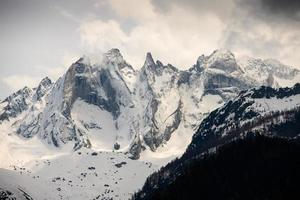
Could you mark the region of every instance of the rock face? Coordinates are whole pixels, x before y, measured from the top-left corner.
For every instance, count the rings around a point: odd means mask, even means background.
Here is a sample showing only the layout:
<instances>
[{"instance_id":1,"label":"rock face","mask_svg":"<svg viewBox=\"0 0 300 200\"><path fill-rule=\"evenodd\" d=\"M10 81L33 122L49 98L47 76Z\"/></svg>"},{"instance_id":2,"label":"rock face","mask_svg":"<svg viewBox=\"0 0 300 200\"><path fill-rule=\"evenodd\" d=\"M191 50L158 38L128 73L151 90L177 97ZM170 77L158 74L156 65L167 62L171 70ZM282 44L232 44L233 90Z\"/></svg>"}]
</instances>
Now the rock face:
<instances>
[{"instance_id":1,"label":"rock face","mask_svg":"<svg viewBox=\"0 0 300 200\"><path fill-rule=\"evenodd\" d=\"M73 143L74 150L85 147L111 151L128 151L137 159L144 148L154 151L174 138L185 140L187 145L202 119L213 110L233 98L242 90L261 85L270 85L276 87L292 79L294 82L298 81L299 71L275 61L265 61L249 59L240 63L229 50L216 50L209 56L200 56L194 66L187 70L182 71L169 64L165 65L159 61L155 62L150 53L146 55L145 63L140 70L136 70L126 62L118 49L113 49L104 54L103 59L100 63L92 64L87 57L83 57L71 65L65 74L53 84L49 78L44 78L36 89L23 88L0 103L0 125L10 126L14 132L25 138L39 137L43 142L52 146L61 147L68 143ZM262 76L256 80L251 77Z\"/></svg>"}]
</instances>

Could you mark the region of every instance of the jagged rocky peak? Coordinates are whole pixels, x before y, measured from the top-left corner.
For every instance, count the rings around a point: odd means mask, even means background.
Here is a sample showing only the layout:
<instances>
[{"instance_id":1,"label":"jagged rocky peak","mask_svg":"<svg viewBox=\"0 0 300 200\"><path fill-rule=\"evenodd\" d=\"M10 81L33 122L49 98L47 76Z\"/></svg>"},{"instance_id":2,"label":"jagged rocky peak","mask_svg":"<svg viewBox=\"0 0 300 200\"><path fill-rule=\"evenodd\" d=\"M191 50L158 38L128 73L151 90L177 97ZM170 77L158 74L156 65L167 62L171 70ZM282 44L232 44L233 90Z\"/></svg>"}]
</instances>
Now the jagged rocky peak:
<instances>
[{"instance_id":1,"label":"jagged rocky peak","mask_svg":"<svg viewBox=\"0 0 300 200\"><path fill-rule=\"evenodd\" d=\"M178 72L179 70L175 67L170 64L165 65L159 60L158 60L155 62L153 58L151 53L149 51L146 55L146 58L144 64L142 68L142 71L146 72L148 75L148 73L157 75L161 76L164 70L165 71L171 73Z\"/></svg>"},{"instance_id":2,"label":"jagged rocky peak","mask_svg":"<svg viewBox=\"0 0 300 200\"><path fill-rule=\"evenodd\" d=\"M151 53L149 51L146 55L146 58L144 63L144 67L153 71L157 70L158 68L162 68L164 66L162 62L158 60L155 62L153 58Z\"/></svg>"},{"instance_id":3,"label":"jagged rocky peak","mask_svg":"<svg viewBox=\"0 0 300 200\"><path fill-rule=\"evenodd\" d=\"M82 56L82 57L78 59L75 63L79 63L77 64L81 63L80 64L90 65L91 61L90 62L90 58L85 55Z\"/></svg>"},{"instance_id":4,"label":"jagged rocky peak","mask_svg":"<svg viewBox=\"0 0 300 200\"><path fill-rule=\"evenodd\" d=\"M14 100L16 98L23 97L27 98L26 97L30 96L31 92L32 94L32 89L30 89L30 88L26 86L24 87L11 95L4 100L4 101L8 101L6 102Z\"/></svg>"},{"instance_id":5,"label":"jagged rocky peak","mask_svg":"<svg viewBox=\"0 0 300 200\"><path fill-rule=\"evenodd\" d=\"M124 62L124 59L119 49L115 48L114 48L110 50L104 54L104 62L107 63L120 63Z\"/></svg>"},{"instance_id":6,"label":"jagged rocky peak","mask_svg":"<svg viewBox=\"0 0 300 200\"><path fill-rule=\"evenodd\" d=\"M197 62L198 63L200 64L204 62L206 57L205 56L203 53L202 55L198 57Z\"/></svg>"},{"instance_id":7,"label":"jagged rocky peak","mask_svg":"<svg viewBox=\"0 0 300 200\"><path fill-rule=\"evenodd\" d=\"M240 71L240 68L237 63L235 57L233 53L226 49L217 49L219 50L215 50L211 55L206 58L206 67L211 68L219 69L229 73L231 73L235 71Z\"/></svg>"},{"instance_id":8,"label":"jagged rocky peak","mask_svg":"<svg viewBox=\"0 0 300 200\"><path fill-rule=\"evenodd\" d=\"M33 92L31 88L30 90L27 86L23 88L14 93L8 97L0 103L0 108L2 108L2 110L0 110L0 123L4 120L9 120L10 117L15 117L19 114L21 113L28 108L28 100L32 95Z\"/></svg>"},{"instance_id":9,"label":"jagged rocky peak","mask_svg":"<svg viewBox=\"0 0 300 200\"><path fill-rule=\"evenodd\" d=\"M109 50L106 54L107 57L112 58L123 58L122 54L121 54L119 49L115 48L113 48Z\"/></svg>"},{"instance_id":10,"label":"jagged rocky peak","mask_svg":"<svg viewBox=\"0 0 300 200\"><path fill-rule=\"evenodd\" d=\"M73 69L75 73L82 73L86 72L87 67L90 67L91 65L90 59L86 56L85 55L83 56L76 61L76 62L72 64L68 71L73 71Z\"/></svg>"},{"instance_id":11,"label":"jagged rocky peak","mask_svg":"<svg viewBox=\"0 0 300 200\"><path fill-rule=\"evenodd\" d=\"M230 74L234 72L238 72L238 73L242 72L239 66L233 53L230 51L226 49L218 49L214 51L213 52L213 53L208 56L203 55L199 56L196 62L189 70L189 72L201 72L205 70L206 69L212 71L210 70L216 69L222 72L222 71L226 73Z\"/></svg>"},{"instance_id":12,"label":"jagged rocky peak","mask_svg":"<svg viewBox=\"0 0 300 200\"><path fill-rule=\"evenodd\" d=\"M149 52L147 52L146 57L146 59L144 65L148 66L152 66L156 64L155 63L151 53Z\"/></svg>"},{"instance_id":13,"label":"jagged rocky peak","mask_svg":"<svg viewBox=\"0 0 300 200\"><path fill-rule=\"evenodd\" d=\"M64 100L67 110L65 113L69 116L73 103L79 98L91 104L93 104L111 113L116 119L120 113L120 105L128 105L130 102L130 92L132 89L133 79L135 75L134 69L126 62L118 49L112 49L103 54L103 60L91 66L89 62L85 62L86 58L81 58L70 67L64 77L64 91L63 89Z\"/></svg>"},{"instance_id":14,"label":"jagged rocky peak","mask_svg":"<svg viewBox=\"0 0 300 200\"><path fill-rule=\"evenodd\" d=\"M86 56L82 56L75 62L70 66L65 75L65 81L67 81L70 77L74 77L76 75L82 74L86 72L88 68L92 67L91 66L90 59Z\"/></svg>"},{"instance_id":15,"label":"jagged rocky peak","mask_svg":"<svg viewBox=\"0 0 300 200\"><path fill-rule=\"evenodd\" d=\"M266 78L270 73L274 76L282 79L292 79L296 77L296 76L300 74L300 70L293 68L295 67L288 66L283 64L277 60L273 59L260 59L254 58L247 56L242 56L238 59L238 63L244 71L248 74L254 74L258 75L258 78Z\"/></svg>"},{"instance_id":16,"label":"jagged rocky peak","mask_svg":"<svg viewBox=\"0 0 300 200\"><path fill-rule=\"evenodd\" d=\"M150 71L148 70L152 71L155 71L157 67L157 65L156 65L151 53L149 51L146 55L146 58L144 64L142 68L142 70L145 70Z\"/></svg>"},{"instance_id":17,"label":"jagged rocky peak","mask_svg":"<svg viewBox=\"0 0 300 200\"><path fill-rule=\"evenodd\" d=\"M43 78L39 84L39 87L41 85L46 86L47 85L51 85L52 84L52 80L47 76L44 78Z\"/></svg>"},{"instance_id":18,"label":"jagged rocky peak","mask_svg":"<svg viewBox=\"0 0 300 200\"><path fill-rule=\"evenodd\" d=\"M204 63L206 59L205 55L202 54L202 55L198 57L196 64L195 64L188 70L191 72L199 72L203 71L204 67Z\"/></svg>"},{"instance_id":19,"label":"jagged rocky peak","mask_svg":"<svg viewBox=\"0 0 300 200\"><path fill-rule=\"evenodd\" d=\"M36 99L37 100L39 101L51 87L53 83L50 78L46 77L44 78L43 78L36 89L35 95Z\"/></svg>"},{"instance_id":20,"label":"jagged rocky peak","mask_svg":"<svg viewBox=\"0 0 300 200\"><path fill-rule=\"evenodd\" d=\"M213 53L208 57L210 58L215 57L213 58L221 59L230 60L234 60L235 58L234 54L229 50L228 49L220 48L222 49L217 49L213 51Z\"/></svg>"},{"instance_id":21,"label":"jagged rocky peak","mask_svg":"<svg viewBox=\"0 0 300 200\"><path fill-rule=\"evenodd\" d=\"M95 67L96 66L101 72L101 69L105 69L110 71L113 73L115 73L111 71L114 71L123 79L129 82L132 82L128 79L132 79L135 76L136 72L132 66L128 63L126 61L118 48L114 48L103 54L103 61L102 59L101 63L97 63L93 66Z\"/></svg>"},{"instance_id":22,"label":"jagged rocky peak","mask_svg":"<svg viewBox=\"0 0 300 200\"><path fill-rule=\"evenodd\" d=\"M151 83L155 82L155 77L153 77L157 74L158 70L158 67L155 62L153 58L151 53L149 51L146 55L146 58L144 64L141 69L140 74L140 79L143 83L144 80L147 80L151 82Z\"/></svg>"},{"instance_id":23,"label":"jagged rocky peak","mask_svg":"<svg viewBox=\"0 0 300 200\"><path fill-rule=\"evenodd\" d=\"M273 74L279 77L284 77L291 78L300 73L300 71L290 66L285 65L278 61L279 60L271 59L268 59L264 60L265 63L268 67L269 71L275 73Z\"/></svg>"}]
</instances>

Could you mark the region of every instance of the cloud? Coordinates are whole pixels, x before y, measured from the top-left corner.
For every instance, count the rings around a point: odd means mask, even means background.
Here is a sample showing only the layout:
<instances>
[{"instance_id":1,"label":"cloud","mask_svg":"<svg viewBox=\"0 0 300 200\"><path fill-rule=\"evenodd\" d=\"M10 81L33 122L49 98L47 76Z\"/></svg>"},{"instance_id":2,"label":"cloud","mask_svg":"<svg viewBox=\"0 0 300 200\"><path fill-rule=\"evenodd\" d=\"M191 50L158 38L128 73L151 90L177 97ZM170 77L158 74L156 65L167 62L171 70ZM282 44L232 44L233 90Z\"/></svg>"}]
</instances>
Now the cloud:
<instances>
[{"instance_id":1,"label":"cloud","mask_svg":"<svg viewBox=\"0 0 300 200\"><path fill-rule=\"evenodd\" d=\"M56 80L63 75L72 64L80 58L80 55L73 53L66 52L63 56L60 65L56 67L46 67L40 66L41 69L44 69L45 72L43 73L45 74L55 81Z\"/></svg>"},{"instance_id":2,"label":"cloud","mask_svg":"<svg viewBox=\"0 0 300 200\"><path fill-rule=\"evenodd\" d=\"M112 8L118 15L123 17L132 18L137 21L144 22L144 20L151 20L155 18L156 16L153 5L152 6L151 0L125 0L127 1L119 0L110 0L109 2Z\"/></svg>"},{"instance_id":3,"label":"cloud","mask_svg":"<svg viewBox=\"0 0 300 200\"><path fill-rule=\"evenodd\" d=\"M142 1L130 0L123 4L114 3L118 1L111 1L113 8L119 15L134 21L139 22L129 31L124 30L119 22L115 20L104 21L99 19L95 20L87 21L81 24L80 28L81 42L82 46L90 52L94 52L97 50L105 51L108 49L116 47L121 49L125 57L132 64L137 68L141 67L144 61L146 52L150 51L161 60L166 63L170 62L178 67L185 68L189 67L196 62L197 57L203 53L209 53L218 47L218 43L220 39L224 25L220 19L211 13L203 13L200 19L196 13L181 8L180 6L174 5L168 13L164 13L156 12L154 7L148 0L144 1L142 12L132 9L132 5Z\"/></svg>"},{"instance_id":4,"label":"cloud","mask_svg":"<svg viewBox=\"0 0 300 200\"><path fill-rule=\"evenodd\" d=\"M61 7L56 5L55 7L54 5L54 9L56 9L59 13L60 14L64 17L66 17L66 18L71 20L72 21L76 23L80 23L81 21L81 19L72 13L65 9Z\"/></svg>"},{"instance_id":5,"label":"cloud","mask_svg":"<svg viewBox=\"0 0 300 200\"><path fill-rule=\"evenodd\" d=\"M39 83L42 79L43 78L47 76L51 78L51 79L55 81L56 80L64 74L71 64L75 62L80 56L76 54L72 54L67 52L63 55L60 66L52 67L43 65L39 65L32 67L33 72L34 71L39 71L40 73L40 77L39 75L17 74L5 76L0 77L0 82L3 82L0 86L0 91L3 93L0 93L0 98L5 98L8 94L16 91L26 86L32 88L37 87Z\"/></svg>"},{"instance_id":6,"label":"cloud","mask_svg":"<svg viewBox=\"0 0 300 200\"><path fill-rule=\"evenodd\" d=\"M233 0L221 0L223 1L217 0L183 0L185 1L179 0L171 0L173 1L165 0L152 0L156 10L162 13L170 12L174 6L177 7L182 7L180 8L190 11L188 12L192 12L200 17L204 14L203 13L207 14L208 13L213 14L219 17L220 19L225 20L229 17L230 17L231 13L235 6L235 1Z\"/></svg>"},{"instance_id":7,"label":"cloud","mask_svg":"<svg viewBox=\"0 0 300 200\"><path fill-rule=\"evenodd\" d=\"M226 0L222 1L214 0L209 1L203 0L190 0L184 1L176 0L172 1L164 0L130 0L126 1L112 0L108 2L112 9L122 20L118 19L106 21L100 19L83 22L82 27L86 27L80 33L83 46L90 52L97 50L105 51L114 47L120 48L128 61L138 68L143 64L144 58L147 51L151 51L159 59L165 63L169 62L180 68L187 68L193 64L198 56L202 54L209 54L214 50L218 48L227 48L239 55L246 54L254 57L269 58L274 58L291 65L296 65L300 63L300 58L295 55L300 53L300 24L296 24L297 22L296 18L290 19L290 15L283 15L291 10L291 5L295 5L291 13L297 14L298 4L289 0L289 5L282 5L282 3L273 3L277 5L271 5L273 0ZM135 22L134 26L129 30L124 29L124 25L130 20ZM280 6L284 10L278 10Z\"/></svg>"},{"instance_id":8,"label":"cloud","mask_svg":"<svg viewBox=\"0 0 300 200\"><path fill-rule=\"evenodd\" d=\"M104 51L109 49L115 46L122 46L125 41L127 40L127 36L126 35L122 30L118 22L113 20L105 21L107 22L100 20L96 19L96 20L87 21L81 24L80 29L81 42L85 48L89 51L89 53L100 51Z\"/></svg>"},{"instance_id":9,"label":"cloud","mask_svg":"<svg viewBox=\"0 0 300 200\"><path fill-rule=\"evenodd\" d=\"M66 50L61 56L61 57L58 64L54 66L52 65L35 65L32 69L39 72L41 78L42 77L43 78L47 76L54 81L55 81L60 77L64 75L64 74L71 65L79 59L82 55L75 53L67 52ZM29 76L32 77L34 80L36 76L35 76ZM24 75L19 75L22 76Z\"/></svg>"},{"instance_id":10,"label":"cloud","mask_svg":"<svg viewBox=\"0 0 300 200\"><path fill-rule=\"evenodd\" d=\"M37 86L41 79L41 77L34 77L27 75L12 75L10 76L9 76L2 78L2 80L11 90L15 91L20 89L24 87L24 86L28 86L28 87L32 88Z\"/></svg>"},{"instance_id":11,"label":"cloud","mask_svg":"<svg viewBox=\"0 0 300 200\"><path fill-rule=\"evenodd\" d=\"M299 8L298 3L291 3L294 1L286 1L286 3L290 5L283 5L282 1L268 0L236 0L236 8L232 14L232 16L227 23L227 27L225 31L221 46L230 49L238 54L247 54L254 57L269 58L274 58L283 62L284 63L300 67L300 58L296 55L300 55L300 23L293 16ZM295 10L294 14L290 9L291 5L295 6L294 10Z\"/></svg>"},{"instance_id":12,"label":"cloud","mask_svg":"<svg viewBox=\"0 0 300 200\"><path fill-rule=\"evenodd\" d=\"M247 7L247 9L257 14L262 14L266 15L271 16L271 18L278 17L280 18L285 17L289 19L290 20L295 20L299 21L300 19L300 1L298 0L236 0L236 3L241 7Z\"/></svg>"}]
</instances>

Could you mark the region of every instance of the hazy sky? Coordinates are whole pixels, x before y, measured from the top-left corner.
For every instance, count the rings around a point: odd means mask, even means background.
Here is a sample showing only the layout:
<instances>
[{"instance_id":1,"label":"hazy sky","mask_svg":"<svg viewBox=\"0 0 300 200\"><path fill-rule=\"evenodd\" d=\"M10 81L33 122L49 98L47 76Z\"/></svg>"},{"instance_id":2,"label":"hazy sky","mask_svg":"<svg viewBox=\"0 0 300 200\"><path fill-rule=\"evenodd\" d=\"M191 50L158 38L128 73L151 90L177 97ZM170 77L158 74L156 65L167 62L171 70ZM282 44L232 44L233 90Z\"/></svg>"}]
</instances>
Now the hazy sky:
<instances>
[{"instance_id":1,"label":"hazy sky","mask_svg":"<svg viewBox=\"0 0 300 200\"><path fill-rule=\"evenodd\" d=\"M69 65L84 54L89 55L96 59L103 52L114 47L119 48L127 61L137 68L141 67L144 61L146 52L151 51L155 59L170 63L180 68L186 68L195 63L198 56L202 54L209 54L216 48L228 48L236 54L245 54L256 57L265 58L275 58L286 64L300 67L300 0L294 0L171 0L16 0L0 0L0 98L3 98L13 91L27 85L31 87L37 84L41 78L48 76L54 80L61 76Z\"/></svg>"}]
</instances>

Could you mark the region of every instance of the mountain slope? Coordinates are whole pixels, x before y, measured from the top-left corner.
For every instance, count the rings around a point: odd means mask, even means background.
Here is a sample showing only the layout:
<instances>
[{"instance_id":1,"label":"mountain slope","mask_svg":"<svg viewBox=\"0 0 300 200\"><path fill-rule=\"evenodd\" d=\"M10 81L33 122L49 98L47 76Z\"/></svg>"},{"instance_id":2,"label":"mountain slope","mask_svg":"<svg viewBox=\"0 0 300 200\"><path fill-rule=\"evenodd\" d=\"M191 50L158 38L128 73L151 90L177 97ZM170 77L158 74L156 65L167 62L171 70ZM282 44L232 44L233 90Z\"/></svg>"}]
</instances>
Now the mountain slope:
<instances>
[{"instance_id":1,"label":"mountain slope","mask_svg":"<svg viewBox=\"0 0 300 200\"><path fill-rule=\"evenodd\" d=\"M89 149L83 149L72 154L66 153L61 155L57 154L55 155L34 160L30 163L11 165L10 170L0 169L0 194L2 189L6 191L10 191L14 196L18 195L18 199L26 199L20 197L19 193L22 194L19 189L27 193L33 200L45 199L49 200L64 199L74 199L78 200L85 199L116 199L120 200L129 199L134 192L141 187L147 176L157 170L157 166L147 162L129 159L127 155L110 152L96 152Z\"/></svg>"},{"instance_id":2,"label":"mountain slope","mask_svg":"<svg viewBox=\"0 0 300 200\"><path fill-rule=\"evenodd\" d=\"M213 153L220 147L238 139L244 138L248 135L258 134L273 137L280 137L292 140L299 140L300 132L300 84L296 84L293 88L283 88L275 89L263 86L261 87L243 91L235 98L231 100L219 108L210 113L210 115L203 120L193 138L191 143L181 158L177 159L163 167L159 172L155 173L148 178L144 186L142 191L137 194L140 199L149 198L153 192L156 193L156 189L167 188L175 182L184 172L191 163L197 162L208 154ZM148 188L154 188L153 190Z\"/></svg>"},{"instance_id":3,"label":"mountain slope","mask_svg":"<svg viewBox=\"0 0 300 200\"><path fill-rule=\"evenodd\" d=\"M136 194L134 199L168 200L199 199L275 199L298 199L300 195L298 187L300 175L299 171L300 163L299 155L300 151L300 144L295 142L277 138L271 138L257 135L234 141L219 148L215 154L205 155L202 159L196 160L185 165L174 181L166 186L156 185L151 188L149 184L144 187L142 191Z\"/></svg>"},{"instance_id":4,"label":"mountain slope","mask_svg":"<svg viewBox=\"0 0 300 200\"><path fill-rule=\"evenodd\" d=\"M250 90L241 92L238 97L230 101L225 105L215 110L203 121L198 130L193 137L193 141L186 150L186 156L192 156L198 154L203 149L208 149L236 137L241 136L246 132L253 131L263 132L263 134L293 138L299 136L300 128L297 124L300 119L300 84L296 84L293 88L283 88L275 89L268 87L255 88ZM280 127L288 126L289 122L295 124L295 126L290 126L289 129L284 131L284 135L281 135L280 131Z\"/></svg>"}]
</instances>

